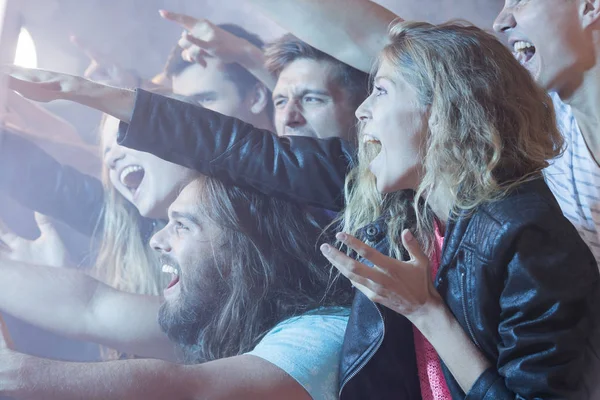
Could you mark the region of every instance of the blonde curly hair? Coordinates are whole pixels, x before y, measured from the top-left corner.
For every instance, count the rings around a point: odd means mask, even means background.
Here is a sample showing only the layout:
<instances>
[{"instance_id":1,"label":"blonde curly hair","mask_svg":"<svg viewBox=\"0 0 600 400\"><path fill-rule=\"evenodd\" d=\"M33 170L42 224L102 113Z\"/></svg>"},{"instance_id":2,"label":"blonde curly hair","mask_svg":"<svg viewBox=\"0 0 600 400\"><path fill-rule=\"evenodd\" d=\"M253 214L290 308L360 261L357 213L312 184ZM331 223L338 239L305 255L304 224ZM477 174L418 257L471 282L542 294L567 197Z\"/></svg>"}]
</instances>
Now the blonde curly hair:
<instances>
[{"instance_id":1,"label":"blonde curly hair","mask_svg":"<svg viewBox=\"0 0 600 400\"><path fill-rule=\"evenodd\" d=\"M382 195L376 193L375 178L366 167L378 152L377 144L361 144L359 151L359 164L348 175L346 185L347 204L343 217L344 230L354 235L361 226L383 215L387 215L392 257L401 253L399 235L411 213L407 209L409 202L413 209L416 222L411 228L428 252L432 251L434 218L427 204L432 203L447 209L450 219L459 212L472 210L482 203L497 200L513 188L530 179L540 176L543 169L549 165L549 160L562 154L563 138L557 127L552 101L546 92L536 85L532 77L515 59L508 49L492 35L476 27L463 23L454 22L438 25L419 22L393 22L389 30L389 42L380 55L374 67L374 73L383 62L393 66L400 76L415 88L421 103L429 108L428 134L423 154L423 177L411 202L405 192Z\"/></svg>"}]
</instances>

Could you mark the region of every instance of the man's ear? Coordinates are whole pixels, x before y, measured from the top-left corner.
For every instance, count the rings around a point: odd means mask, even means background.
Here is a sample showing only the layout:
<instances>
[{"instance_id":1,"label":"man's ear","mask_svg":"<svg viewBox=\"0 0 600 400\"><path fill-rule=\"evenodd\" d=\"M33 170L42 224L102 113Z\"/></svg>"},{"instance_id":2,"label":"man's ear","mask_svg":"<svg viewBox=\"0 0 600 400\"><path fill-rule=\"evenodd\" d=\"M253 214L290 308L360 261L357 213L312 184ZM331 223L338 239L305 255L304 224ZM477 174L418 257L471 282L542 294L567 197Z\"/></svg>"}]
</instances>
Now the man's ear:
<instances>
[{"instance_id":1,"label":"man's ear","mask_svg":"<svg viewBox=\"0 0 600 400\"><path fill-rule=\"evenodd\" d=\"M583 0L581 5L582 19L584 29L590 27L595 26L599 27L600 21L600 0Z\"/></svg>"},{"instance_id":2,"label":"man's ear","mask_svg":"<svg viewBox=\"0 0 600 400\"><path fill-rule=\"evenodd\" d=\"M252 90L251 97L251 105L250 109L253 114L257 115L261 113L266 110L268 105L271 100L270 96L270 92L263 83L257 83Z\"/></svg>"}]
</instances>

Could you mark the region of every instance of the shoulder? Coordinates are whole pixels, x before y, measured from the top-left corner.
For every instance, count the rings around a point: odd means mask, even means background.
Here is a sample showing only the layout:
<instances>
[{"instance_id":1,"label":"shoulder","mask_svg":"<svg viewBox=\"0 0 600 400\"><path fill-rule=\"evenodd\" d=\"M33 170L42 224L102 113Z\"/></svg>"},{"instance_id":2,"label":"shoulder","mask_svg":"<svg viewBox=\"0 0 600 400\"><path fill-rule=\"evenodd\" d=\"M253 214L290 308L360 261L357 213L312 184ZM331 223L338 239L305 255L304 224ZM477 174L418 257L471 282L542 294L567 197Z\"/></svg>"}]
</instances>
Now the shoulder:
<instances>
[{"instance_id":1,"label":"shoulder","mask_svg":"<svg viewBox=\"0 0 600 400\"><path fill-rule=\"evenodd\" d=\"M469 227L465 235L479 251L480 255L490 259L497 259L510 252L527 247L546 253L562 253L572 255L576 258L585 257L592 255L574 227L563 214L558 204L544 180L540 178L524 183L499 200L483 204L474 211Z\"/></svg>"},{"instance_id":2,"label":"shoulder","mask_svg":"<svg viewBox=\"0 0 600 400\"><path fill-rule=\"evenodd\" d=\"M560 208L544 179L540 178L528 181L521 184L512 190L499 200L486 203L479 207L476 212L486 216L500 226L514 226L525 225L531 223L546 221L548 217L557 217L552 221L555 223L567 222L563 216Z\"/></svg>"},{"instance_id":3,"label":"shoulder","mask_svg":"<svg viewBox=\"0 0 600 400\"><path fill-rule=\"evenodd\" d=\"M349 308L333 308L316 310L294 317L284 320L278 324L268 332L257 346L257 348L268 345L274 342L286 342L286 338L291 339L294 346L303 345L303 342L309 342L312 338L325 337L329 339L336 339L339 335L343 336L349 317ZM298 334L303 334L299 339Z\"/></svg>"},{"instance_id":4,"label":"shoulder","mask_svg":"<svg viewBox=\"0 0 600 400\"><path fill-rule=\"evenodd\" d=\"M284 371L302 385L314 399L337 399L339 361L346 327L349 315L349 309L344 308L318 310L285 320L277 325L267 333L257 346L249 354L263 359L270 362Z\"/></svg>"}]
</instances>

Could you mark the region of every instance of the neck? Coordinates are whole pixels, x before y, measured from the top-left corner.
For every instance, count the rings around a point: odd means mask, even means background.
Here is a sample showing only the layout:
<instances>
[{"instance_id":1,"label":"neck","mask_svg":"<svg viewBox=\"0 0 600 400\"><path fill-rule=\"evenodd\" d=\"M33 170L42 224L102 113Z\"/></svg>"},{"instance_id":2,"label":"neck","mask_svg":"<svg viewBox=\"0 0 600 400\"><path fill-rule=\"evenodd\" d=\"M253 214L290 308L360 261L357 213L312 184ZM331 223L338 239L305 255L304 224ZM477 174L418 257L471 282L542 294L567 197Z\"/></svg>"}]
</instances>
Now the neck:
<instances>
[{"instance_id":1,"label":"neck","mask_svg":"<svg viewBox=\"0 0 600 400\"><path fill-rule=\"evenodd\" d=\"M449 219L451 204L449 204L447 199L452 198L452 196L447 192L442 193L440 188L437 193L429 197L429 206L437 218L445 225Z\"/></svg>"},{"instance_id":2,"label":"neck","mask_svg":"<svg viewBox=\"0 0 600 400\"><path fill-rule=\"evenodd\" d=\"M598 164L600 160L600 35L594 37L594 44L593 49L596 49L594 59L593 65L584 72L583 78L576 88L566 93L559 93L562 100L571 106L575 118L581 130L587 146Z\"/></svg>"}]
</instances>

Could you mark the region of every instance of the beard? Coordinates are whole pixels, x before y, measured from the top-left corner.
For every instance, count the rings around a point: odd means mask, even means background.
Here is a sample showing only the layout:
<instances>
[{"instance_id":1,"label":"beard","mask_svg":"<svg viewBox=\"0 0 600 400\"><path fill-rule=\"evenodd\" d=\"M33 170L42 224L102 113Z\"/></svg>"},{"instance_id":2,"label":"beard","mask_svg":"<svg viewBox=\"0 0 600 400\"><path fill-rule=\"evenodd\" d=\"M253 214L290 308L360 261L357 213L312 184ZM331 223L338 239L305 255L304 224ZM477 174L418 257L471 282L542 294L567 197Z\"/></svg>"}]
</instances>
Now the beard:
<instances>
[{"instance_id":1,"label":"beard","mask_svg":"<svg viewBox=\"0 0 600 400\"><path fill-rule=\"evenodd\" d=\"M159 309L158 317L158 321L161 328L169 338L172 341L181 345L192 345L197 344L199 335L210 319L206 312L201 312L207 309L203 303L198 297L186 295L182 292L180 298L173 302L164 302Z\"/></svg>"},{"instance_id":2,"label":"beard","mask_svg":"<svg viewBox=\"0 0 600 400\"><path fill-rule=\"evenodd\" d=\"M182 286L180 295L173 301L165 301L161 306L158 313L158 321L161 328L171 341L179 346L184 362L188 364L196 364L206 361L202 355L202 337L207 327L216 320L221 313L222 297L223 292L217 288L218 284L216 283L212 288L196 286L191 291Z\"/></svg>"}]
</instances>

